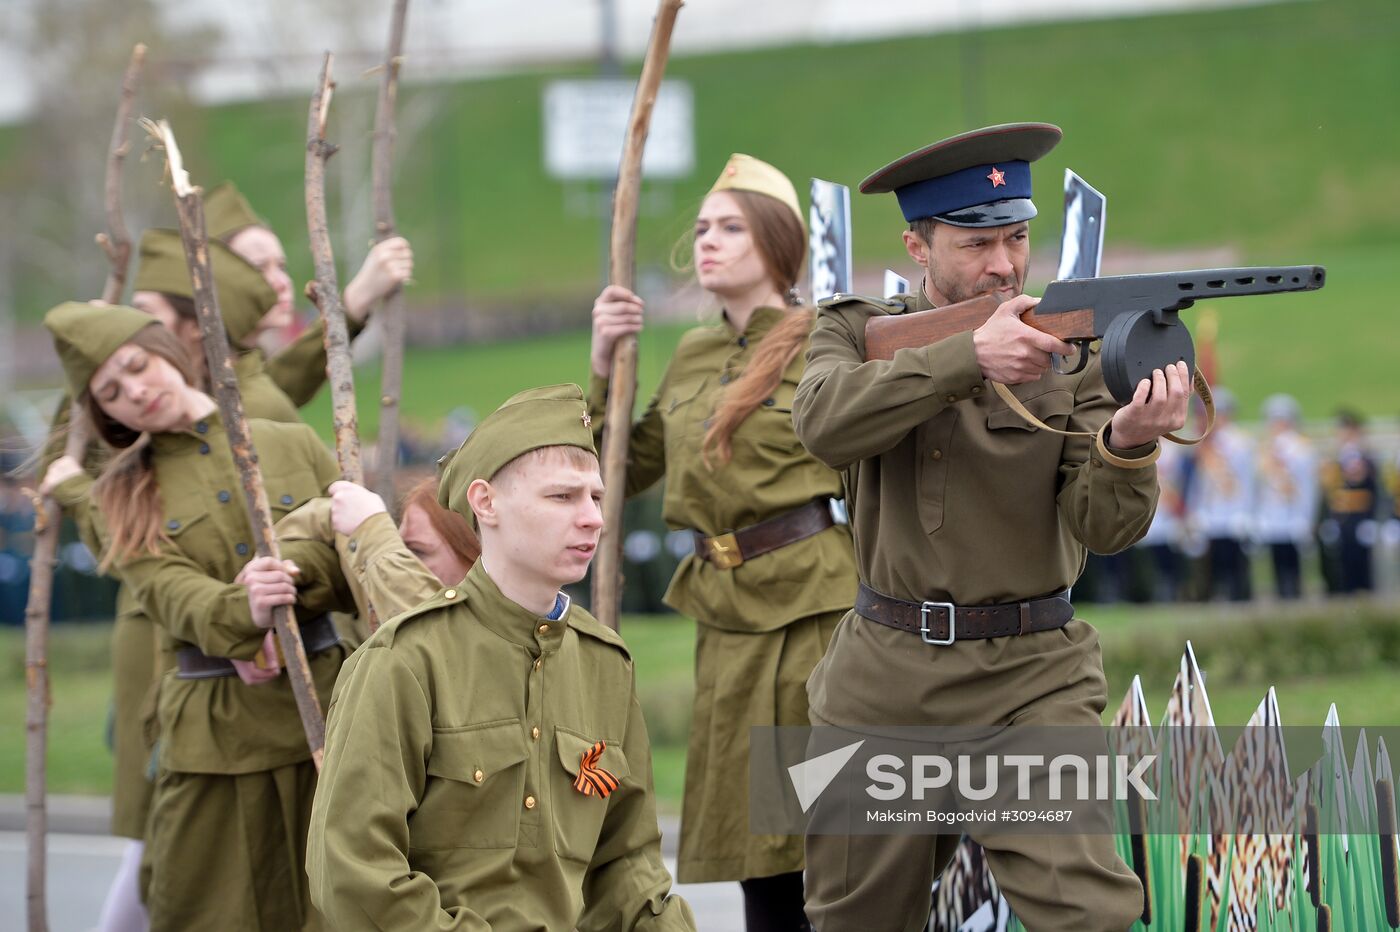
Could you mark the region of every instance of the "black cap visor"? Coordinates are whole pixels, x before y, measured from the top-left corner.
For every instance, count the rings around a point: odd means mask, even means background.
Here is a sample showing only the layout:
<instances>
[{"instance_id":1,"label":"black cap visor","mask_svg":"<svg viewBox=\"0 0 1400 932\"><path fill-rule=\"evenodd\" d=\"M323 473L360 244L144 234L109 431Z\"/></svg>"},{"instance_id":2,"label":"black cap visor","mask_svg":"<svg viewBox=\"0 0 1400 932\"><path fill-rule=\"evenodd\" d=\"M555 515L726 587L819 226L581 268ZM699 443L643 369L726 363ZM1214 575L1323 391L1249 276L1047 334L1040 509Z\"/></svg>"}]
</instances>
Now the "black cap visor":
<instances>
[{"instance_id":1,"label":"black cap visor","mask_svg":"<svg viewBox=\"0 0 1400 932\"><path fill-rule=\"evenodd\" d=\"M939 222L961 227L979 228L986 227L997 227L1031 220L1037 216L1037 209L1030 198L1014 198L975 206L932 217Z\"/></svg>"}]
</instances>

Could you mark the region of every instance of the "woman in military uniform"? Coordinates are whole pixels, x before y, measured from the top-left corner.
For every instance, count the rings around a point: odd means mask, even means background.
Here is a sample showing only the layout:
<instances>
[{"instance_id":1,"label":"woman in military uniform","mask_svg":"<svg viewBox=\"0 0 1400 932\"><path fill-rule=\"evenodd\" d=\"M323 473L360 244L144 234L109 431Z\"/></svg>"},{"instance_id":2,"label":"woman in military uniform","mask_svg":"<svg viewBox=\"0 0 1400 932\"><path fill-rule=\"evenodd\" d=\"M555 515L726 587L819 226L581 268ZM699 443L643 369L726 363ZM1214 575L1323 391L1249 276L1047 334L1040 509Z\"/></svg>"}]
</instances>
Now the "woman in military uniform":
<instances>
[{"instance_id":1,"label":"woman in military uniform","mask_svg":"<svg viewBox=\"0 0 1400 932\"><path fill-rule=\"evenodd\" d=\"M259 272L276 295L276 302L235 364L240 383L243 387L264 371L298 408L309 402L324 382L326 365L322 326L319 319L295 340L268 360L255 344L257 335L282 330L294 321L294 293L281 240L230 181L212 188L204 200L207 234ZM391 292L409 281L413 271L413 253L406 238L394 237L373 245L359 270L342 292L348 333L352 340L365 328L369 312Z\"/></svg>"},{"instance_id":2,"label":"woman in military uniform","mask_svg":"<svg viewBox=\"0 0 1400 932\"><path fill-rule=\"evenodd\" d=\"M118 576L141 607L163 630L162 647L175 660L159 691L160 768L148 828L146 901L153 929L227 928L277 930L302 927L311 918L301 866L315 774L291 691L254 658L263 655L270 615L233 582L255 545L226 434L212 399L196 388L184 350L167 330L136 309L69 303L45 316L70 383L103 440L115 451L89 497L72 495L90 482L69 460L62 483L52 467L45 482L95 526L104 548L102 567ZM252 419L248 422L275 517L320 494L338 477L334 460L308 426ZM289 545L283 553L300 567L296 605L316 687L324 706L346 650L324 611L350 599L333 551Z\"/></svg>"},{"instance_id":3,"label":"woman in military uniform","mask_svg":"<svg viewBox=\"0 0 1400 932\"><path fill-rule=\"evenodd\" d=\"M753 726L802 726L808 723L805 682L855 595L856 579L849 532L831 519L830 504L841 492L840 476L807 454L792 430L791 407L814 314L797 306L795 285L807 246L796 190L781 172L756 158L735 154L700 207L694 230L694 262L698 282L723 306L719 320L685 334L655 395L630 432L626 492L634 495L666 476L663 515L670 527L692 531L696 550L682 561L665 596L667 604L697 620L696 683L683 806L678 872L680 882L742 881L748 929L798 929L803 926L802 838L750 834L748 807L749 729ZM593 309L592 378L588 405L595 434L602 430L612 347L619 336L641 330L642 301L630 291L612 285L601 293Z\"/></svg>"},{"instance_id":4,"label":"woman in military uniform","mask_svg":"<svg viewBox=\"0 0 1400 932\"><path fill-rule=\"evenodd\" d=\"M162 671L157 666L158 642L154 625L126 586L118 586L112 640L113 689L111 739L114 761L112 833L132 840L106 899L98 932L132 932L145 928L145 916L139 900L136 867L140 862L153 785L150 772L155 728L155 686ZM177 232L153 229L142 236L133 301L165 325L183 346L200 385L205 384L202 346L194 313L191 281ZM218 299L231 344L237 345L254 332L276 303L277 295L256 270L217 242L210 242ZM58 486L57 501L77 522L81 536L95 554L102 550L85 511L93 482L105 459L106 448L94 442L85 461L86 481L78 481L79 465L71 459L56 463L62 451L62 436L70 405L67 394L59 406L54 439L45 455L49 469L46 486ZM241 385L247 416L283 420L297 420L294 405L268 375L260 370Z\"/></svg>"}]
</instances>

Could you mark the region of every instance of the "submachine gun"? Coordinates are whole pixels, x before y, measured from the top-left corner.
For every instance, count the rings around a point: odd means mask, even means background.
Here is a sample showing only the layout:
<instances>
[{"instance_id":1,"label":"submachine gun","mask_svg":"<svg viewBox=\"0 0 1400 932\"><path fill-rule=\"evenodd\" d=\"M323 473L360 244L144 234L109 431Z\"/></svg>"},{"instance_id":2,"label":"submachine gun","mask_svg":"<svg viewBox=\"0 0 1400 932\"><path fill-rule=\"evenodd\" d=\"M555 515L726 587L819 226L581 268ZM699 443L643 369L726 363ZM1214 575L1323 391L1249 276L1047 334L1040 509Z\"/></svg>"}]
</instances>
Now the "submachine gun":
<instances>
[{"instance_id":1,"label":"submachine gun","mask_svg":"<svg viewBox=\"0 0 1400 932\"><path fill-rule=\"evenodd\" d=\"M1101 357L1104 379L1111 394L1122 406L1130 403L1139 380L1151 377L1152 371L1183 360L1195 372L1193 339L1178 314L1199 299L1319 290L1325 284L1325 268L1318 266L1288 266L1280 267L1232 268L1052 281L1039 304L1020 317L1027 325L1079 346L1075 368L1064 370L1056 359L1056 371L1073 375L1087 364L1089 343L1102 339ZM872 317L865 326L866 360L891 359L897 349L930 345L955 334L980 327L1002 302L994 295L985 295L952 305L922 312Z\"/></svg>"}]
</instances>

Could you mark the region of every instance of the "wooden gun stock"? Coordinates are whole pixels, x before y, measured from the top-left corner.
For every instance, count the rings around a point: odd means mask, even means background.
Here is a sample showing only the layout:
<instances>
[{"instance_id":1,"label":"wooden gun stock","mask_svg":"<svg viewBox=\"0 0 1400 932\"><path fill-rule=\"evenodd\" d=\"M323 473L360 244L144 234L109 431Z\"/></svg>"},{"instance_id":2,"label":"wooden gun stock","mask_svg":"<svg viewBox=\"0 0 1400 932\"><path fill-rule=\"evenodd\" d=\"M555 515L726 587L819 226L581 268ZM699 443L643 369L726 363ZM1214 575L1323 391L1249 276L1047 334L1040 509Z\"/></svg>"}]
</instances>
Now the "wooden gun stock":
<instances>
[{"instance_id":1,"label":"wooden gun stock","mask_svg":"<svg viewBox=\"0 0 1400 932\"><path fill-rule=\"evenodd\" d=\"M978 328L990 318L1002 302L994 295L985 295L945 307L905 314L873 317L867 321L865 329L866 360L890 360L898 349L931 345L956 334ZM1095 339L1093 310L1087 309L1038 315L1033 308L1020 317L1029 326L1067 341Z\"/></svg>"}]
</instances>

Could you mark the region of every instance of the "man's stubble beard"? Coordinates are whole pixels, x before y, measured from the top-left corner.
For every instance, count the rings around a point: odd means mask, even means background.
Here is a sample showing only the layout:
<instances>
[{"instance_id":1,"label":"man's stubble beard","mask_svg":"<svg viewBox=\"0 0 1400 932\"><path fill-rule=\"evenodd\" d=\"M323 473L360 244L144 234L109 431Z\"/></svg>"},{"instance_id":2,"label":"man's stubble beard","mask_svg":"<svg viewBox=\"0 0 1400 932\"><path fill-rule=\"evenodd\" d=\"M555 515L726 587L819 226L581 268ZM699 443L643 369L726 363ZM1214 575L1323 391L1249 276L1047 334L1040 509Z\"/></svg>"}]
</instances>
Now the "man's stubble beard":
<instances>
[{"instance_id":1,"label":"man's stubble beard","mask_svg":"<svg viewBox=\"0 0 1400 932\"><path fill-rule=\"evenodd\" d=\"M979 279L971 289L964 290L957 282L943 280L938 273L930 246L925 268L927 279L932 288L948 300L949 304L957 304L994 291L1000 288L1014 288L1013 297L1021 295L1024 289L1024 278L1018 281L1014 275L1007 277L991 277ZM1029 260L1024 274L1029 274Z\"/></svg>"}]
</instances>

